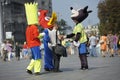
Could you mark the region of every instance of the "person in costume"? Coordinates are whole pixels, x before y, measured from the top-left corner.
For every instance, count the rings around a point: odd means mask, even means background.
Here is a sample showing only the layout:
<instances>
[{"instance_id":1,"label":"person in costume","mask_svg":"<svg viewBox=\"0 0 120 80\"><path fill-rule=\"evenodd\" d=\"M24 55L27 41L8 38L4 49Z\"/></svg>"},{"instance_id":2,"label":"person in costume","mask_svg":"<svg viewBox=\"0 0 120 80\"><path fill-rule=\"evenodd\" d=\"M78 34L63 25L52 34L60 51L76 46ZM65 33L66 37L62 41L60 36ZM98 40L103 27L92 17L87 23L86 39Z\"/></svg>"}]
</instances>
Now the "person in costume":
<instances>
[{"instance_id":1,"label":"person in costume","mask_svg":"<svg viewBox=\"0 0 120 80\"><path fill-rule=\"evenodd\" d=\"M44 67L45 71L52 71L54 69L53 60L53 55L52 51L48 45L49 42L51 42L50 35L49 37L49 32L50 30L49 29L45 29L44 32L45 34L43 38L44 50L45 54L44 52Z\"/></svg>"},{"instance_id":2,"label":"person in costume","mask_svg":"<svg viewBox=\"0 0 120 80\"><path fill-rule=\"evenodd\" d=\"M55 12L52 13L52 17L51 18L47 16L46 16L48 12L48 10L39 10L39 15L40 13L39 18L39 22L40 26L44 28L44 30L42 34L41 32L41 36L43 36L44 51L45 52L44 55L44 67L45 71L52 71L54 69L53 60L53 53L48 44L48 43L52 42L51 41L49 33L52 31L54 22L56 21L57 17Z\"/></svg>"},{"instance_id":3,"label":"person in costume","mask_svg":"<svg viewBox=\"0 0 120 80\"><path fill-rule=\"evenodd\" d=\"M38 22L38 13L37 6L38 8L38 3L25 3L25 7L27 20L28 24L26 31L26 41L28 48L30 48L31 49L32 57L31 61L28 66L26 70L27 73L32 74L33 74L32 71L34 67L34 73L35 75L39 75L41 70L41 61L42 55L41 57L40 47L41 43L39 39L39 35Z\"/></svg>"},{"instance_id":4,"label":"person in costume","mask_svg":"<svg viewBox=\"0 0 120 80\"><path fill-rule=\"evenodd\" d=\"M72 13L71 18L75 23L76 24L72 33L68 35L64 36L64 38L68 38L75 37L74 41L74 45L78 47L79 54L79 58L81 62L81 69L83 70L88 69L87 53L87 44L86 46L87 42L87 37L83 27L81 23L83 20L87 18L89 13L93 11L89 10L91 11L87 11L88 7L87 5L84 9L74 10L73 7L70 7Z\"/></svg>"}]
</instances>

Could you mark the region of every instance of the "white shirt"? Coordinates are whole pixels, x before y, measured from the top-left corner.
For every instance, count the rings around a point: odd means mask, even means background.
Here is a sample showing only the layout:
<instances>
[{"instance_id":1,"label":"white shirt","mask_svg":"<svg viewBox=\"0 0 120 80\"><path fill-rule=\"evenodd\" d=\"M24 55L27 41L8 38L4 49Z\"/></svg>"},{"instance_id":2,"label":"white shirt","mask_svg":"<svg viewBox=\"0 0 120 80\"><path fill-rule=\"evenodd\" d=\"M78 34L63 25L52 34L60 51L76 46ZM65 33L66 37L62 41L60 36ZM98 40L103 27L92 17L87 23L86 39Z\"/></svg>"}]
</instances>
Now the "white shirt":
<instances>
[{"instance_id":1,"label":"white shirt","mask_svg":"<svg viewBox=\"0 0 120 80\"><path fill-rule=\"evenodd\" d=\"M2 49L7 50L6 47L6 46L3 42L1 45L1 51Z\"/></svg>"},{"instance_id":2,"label":"white shirt","mask_svg":"<svg viewBox=\"0 0 120 80\"><path fill-rule=\"evenodd\" d=\"M94 36L91 36L89 39L89 41L91 46L96 45L96 40L98 39Z\"/></svg>"},{"instance_id":3,"label":"white shirt","mask_svg":"<svg viewBox=\"0 0 120 80\"><path fill-rule=\"evenodd\" d=\"M50 45L51 44L53 46L55 46L56 44L56 30L55 29L51 30L48 29L49 34L51 41ZM60 39L59 41L58 36L57 38L57 44L60 44ZM60 34L58 30L57 31L57 36L59 35Z\"/></svg>"}]
</instances>

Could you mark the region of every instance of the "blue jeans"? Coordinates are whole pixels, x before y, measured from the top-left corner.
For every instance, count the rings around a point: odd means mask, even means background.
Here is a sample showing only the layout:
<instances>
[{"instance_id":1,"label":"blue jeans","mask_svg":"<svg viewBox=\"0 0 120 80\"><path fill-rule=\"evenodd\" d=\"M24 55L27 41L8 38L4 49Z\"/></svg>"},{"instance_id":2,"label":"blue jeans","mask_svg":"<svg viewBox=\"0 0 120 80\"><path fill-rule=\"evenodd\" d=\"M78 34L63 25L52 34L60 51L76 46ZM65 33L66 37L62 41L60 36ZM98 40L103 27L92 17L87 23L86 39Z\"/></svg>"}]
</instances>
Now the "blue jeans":
<instances>
[{"instance_id":1,"label":"blue jeans","mask_svg":"<svg viewBox=\"0 0 120 80\"><path fill-rule=\"evenodd\" d=\"M91 46L90 47L90 56L97 57L96 51L96 47L97 46L93 45Z\"/></svg>"}]
</instances>

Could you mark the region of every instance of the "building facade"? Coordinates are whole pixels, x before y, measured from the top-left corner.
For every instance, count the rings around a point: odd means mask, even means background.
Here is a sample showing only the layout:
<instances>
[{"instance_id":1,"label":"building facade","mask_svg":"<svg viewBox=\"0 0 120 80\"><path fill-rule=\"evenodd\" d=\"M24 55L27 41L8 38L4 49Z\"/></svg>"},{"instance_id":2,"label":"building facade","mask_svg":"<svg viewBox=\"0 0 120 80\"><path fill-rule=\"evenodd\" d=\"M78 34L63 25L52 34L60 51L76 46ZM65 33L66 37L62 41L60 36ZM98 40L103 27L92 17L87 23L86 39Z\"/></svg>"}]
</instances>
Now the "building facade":
<instances>
[{"instance_id":1,"label":"building facade","mask_svg":"<svg viewBox=\"0 0 120 80\"><path fill-rule=\"evenodd\" d=\"M94 25L89 25L86 27L84 27L85 31L86 32L89 37L91 33L93 33L97 36L99 36L99 31L98 24Z\"/></svg>"},{"instance_id":2,"label":"building facade","mask_svg":"<svg viewBox=\"0 0 120 80\"><path fill-rule=\"evenodd\" d=\"M22 44L25 40L25 32L27 24L25 13L24 3L29 2L38 2L39 9L45 9L49 10L49 16L52 12L52 1L50 0L1 0L0 3L0 43L5 39L12 39L16 42L21 42Z\"/></svg>"}]
</instances>

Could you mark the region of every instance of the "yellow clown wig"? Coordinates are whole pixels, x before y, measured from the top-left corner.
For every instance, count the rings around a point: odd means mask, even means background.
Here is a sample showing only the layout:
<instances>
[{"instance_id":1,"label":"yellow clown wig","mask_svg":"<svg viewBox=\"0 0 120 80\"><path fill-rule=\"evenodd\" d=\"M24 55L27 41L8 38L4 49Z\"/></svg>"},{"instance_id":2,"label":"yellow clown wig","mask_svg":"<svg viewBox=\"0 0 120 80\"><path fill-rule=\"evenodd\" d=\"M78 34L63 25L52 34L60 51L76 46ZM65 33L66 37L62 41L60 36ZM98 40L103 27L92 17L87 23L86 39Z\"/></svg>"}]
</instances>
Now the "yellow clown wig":
<instances>
[{"instance_id":1,"label":"yellow clown wig","mask_svg":"<svg viewBox=\"0 0 120 80\"><path fill-rule=\"evenodd\" d=\"M28 25L37 24L38 24L38 3L34 3L36 2L32 3L25 3L25 8L27 21Z\"/></svg>"}]
</instances>

